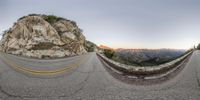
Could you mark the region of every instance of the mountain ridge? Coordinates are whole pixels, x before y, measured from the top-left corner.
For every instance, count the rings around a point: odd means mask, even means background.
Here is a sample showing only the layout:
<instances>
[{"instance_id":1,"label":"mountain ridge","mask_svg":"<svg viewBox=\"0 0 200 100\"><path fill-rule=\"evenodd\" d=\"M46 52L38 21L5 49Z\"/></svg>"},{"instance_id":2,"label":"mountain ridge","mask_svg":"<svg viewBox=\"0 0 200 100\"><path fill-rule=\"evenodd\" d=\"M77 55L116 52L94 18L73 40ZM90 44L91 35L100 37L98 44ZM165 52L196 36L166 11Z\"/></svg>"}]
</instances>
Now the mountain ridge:
<instances>
[{"instance_id":1,"label":"mountain ridge","mask_svg":"<svg viewBox=\"0 0 200 100\"><path fill-rule=\"evenodd\" d=\"M172 60L176 58L181 56L182 55L187 51L185 50L169 49L116 49L113 57L111 58L114 59L116 61L131 65L148 66L158 65Z\"/></svg>"}]
</instances>

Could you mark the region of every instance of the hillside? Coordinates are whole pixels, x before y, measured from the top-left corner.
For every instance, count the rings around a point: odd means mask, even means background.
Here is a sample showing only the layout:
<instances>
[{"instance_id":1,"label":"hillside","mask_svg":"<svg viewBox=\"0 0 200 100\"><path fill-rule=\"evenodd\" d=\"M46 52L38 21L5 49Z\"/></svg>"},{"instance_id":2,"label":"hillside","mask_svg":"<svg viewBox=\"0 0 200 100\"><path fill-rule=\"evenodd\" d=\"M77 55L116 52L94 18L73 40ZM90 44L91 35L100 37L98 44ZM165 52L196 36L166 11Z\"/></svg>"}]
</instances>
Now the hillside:
<instances>
[{"instance_id":1,"label":"hillside","mask_svg":"<svg viewBox=\"0 0 200 100\"><path fill-rule=\"evenodd\" d=\"M185 53L185 50L181 50L167 49L154 49L156 50L150 49L116 49L115 52L114 56L111 58L122 63L124 63L130 65L148 66L158 65L172 60L180 56Z\"/></svg>"},{"instance_id":2,"label":"hillside","mask_svg":"<svg viewBox=\"0 0 200 100\"><path fill-rule=\"evenodd\" d=\"M0 47L1 45L1 51L6 53L24 56L31 57L39 58L43 58L47 57L50 58L61 57L78 55L86 53L89 51L93 51L95 50L90 48L91 45L94 49L96 46L95 44L86 40L81 29L77 26L76 22L63 18L51 15L31 14L32 15L25 16L19 19L18 20L7 32L5 32L1 40Z\"/></svg>"}]
</instances>

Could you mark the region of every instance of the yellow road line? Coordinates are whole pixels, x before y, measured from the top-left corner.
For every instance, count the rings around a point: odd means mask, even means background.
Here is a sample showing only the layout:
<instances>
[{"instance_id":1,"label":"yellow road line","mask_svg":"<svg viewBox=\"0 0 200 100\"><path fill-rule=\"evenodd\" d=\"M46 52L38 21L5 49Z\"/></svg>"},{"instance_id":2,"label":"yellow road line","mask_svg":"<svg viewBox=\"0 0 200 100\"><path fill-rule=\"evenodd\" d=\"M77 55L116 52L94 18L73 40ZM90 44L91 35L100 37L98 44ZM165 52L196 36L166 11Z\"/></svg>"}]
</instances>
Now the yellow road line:
<instances>
[{"instance_id":1,"label":"yellow road line","mask_svg":"<svg viewBox=\"0 0 200 100\"><path fill-rule=\"evenodd\" d=\"M83 60L85 59L80 60L76 63L73 64L60 69L54 70L36 70L20 66L11 62L11 61L4 59L6 58L8 58L4 56L5 58L3 58L4 61L13 68L20 71L32 74L41 75L53 75L63 73L71 70L72 69L77 67L87 59Z\"/></svg>"}]
</instances>

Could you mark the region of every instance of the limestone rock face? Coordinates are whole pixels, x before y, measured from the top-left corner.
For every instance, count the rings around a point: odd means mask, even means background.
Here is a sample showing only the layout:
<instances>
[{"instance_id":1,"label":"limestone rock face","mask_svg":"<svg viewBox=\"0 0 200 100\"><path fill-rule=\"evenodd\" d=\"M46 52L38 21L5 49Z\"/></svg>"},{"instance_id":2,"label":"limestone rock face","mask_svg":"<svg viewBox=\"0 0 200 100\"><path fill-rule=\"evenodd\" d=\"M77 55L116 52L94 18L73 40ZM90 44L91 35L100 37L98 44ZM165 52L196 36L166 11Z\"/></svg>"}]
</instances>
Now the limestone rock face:
<instances>
[{"instance_id":1,"label":"limestone rock face","mask_svg":"<svg viewBox=\"0 0 200 100\"><path fill-rule=\"evenodd\" d=\"M14 24L12 28L4 34L2 39L0 43L1 48L0 50L6 53L31 57L39 58L48 57L52 58L57 57L71 56L85 53L87 52L84 46L86 40L82 32L78 27L75 22L61 18L58 18L54 16L40 15L31 15L20 18L15 24Z\"/></svg>"}]
</instances>

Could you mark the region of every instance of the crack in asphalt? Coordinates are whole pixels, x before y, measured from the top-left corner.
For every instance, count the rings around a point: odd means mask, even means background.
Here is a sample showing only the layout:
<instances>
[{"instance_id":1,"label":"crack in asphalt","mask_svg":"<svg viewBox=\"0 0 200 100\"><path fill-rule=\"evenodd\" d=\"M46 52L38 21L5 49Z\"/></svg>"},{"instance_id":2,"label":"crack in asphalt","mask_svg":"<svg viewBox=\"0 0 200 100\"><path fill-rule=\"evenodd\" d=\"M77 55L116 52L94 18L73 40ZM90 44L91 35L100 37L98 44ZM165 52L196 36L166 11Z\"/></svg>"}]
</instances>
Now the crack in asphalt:
<instances>
[{"instance_id":1,"label":"crack in asphalt","mask_svg":"<svg viewBox=\"0 0 200 100\"><path fill-rule=\"evenodd\" d=\"M196 66L195 75L198 86L199 88L200 86L200 80L198 76L198 73L197 68Z\"/></svg>"},{"instance_id":2,"label":"crack in asphalt","mask_svg":"<svg viewBox=\"0 0 200 100\"><path fill-rule=\"evenodd\" d=\"M197 66L200 66L200 64L198 62L197 65L195 68L195 76L197 83L197 84L200 89L200 77L198 77L198 70ZM196 61L197 61L197 60L196 59Z\"/></svg>"},{"instance_id":3,"label":"crack in asphalt","mask_svg":"<svg viewBox=\"0 0 200 100\"><path fill-rule=\"evenodd\" d=\"M75 95L80 91L83 90L84 86L85 88L86 83L88 80L90 76L89 74L88 74L84 81L81 83L80 84L80 85L83 84L80 88L73 93L72 92L71 96L59 96L62 97L71 97Z\"/></svg>"},{"instance_id":4,"label":"crack in asphalt","mask_svg":"<svg viewBox=\"0 0 200 100\"><path fill-rule=\"evenodd\" d=\"M14 97L23 98L21 96L17 96L9 93L4 90L3 89L0 83L0 92L7 96L8 97ZM1 78L3 73L9 72L11 70L7 70L5 71L0 73L0 80Z\"/></svg>"},{"instance_id":5,"label":"crack in asphalt","mask_svg":"<svg viewBox=\"0 0 200 100\"><path fill-rule=\"evenodd\" d=\"M96 68L96 67L93 66L92 69L93 67L92 71L86 72L82 72L77 70L77 72L81 73L88 74L84 81L78 84L81 84L79 85L83 84L81 87L69 96L63 95L65 96L58 96L62 98L67 97L69 98L72 97L82 90L83 90L85 86L87 81L88 81L91 76L91 73L94 73ZM91 56L90 60L92 58ZM89 61L88 59L87 63Z\"/></svg>"},{"instance_id":6,"label":"crack in asphalt","mask_svg":"<svg viewBox=\"0 0 200 100\"><path fill-rule=\"evenodd\" d=\"M9 97L21 97L19 96L13 95L3 90L1 86L0 87L0 92L4 94Z\"/></svg>"}]
</instances>

